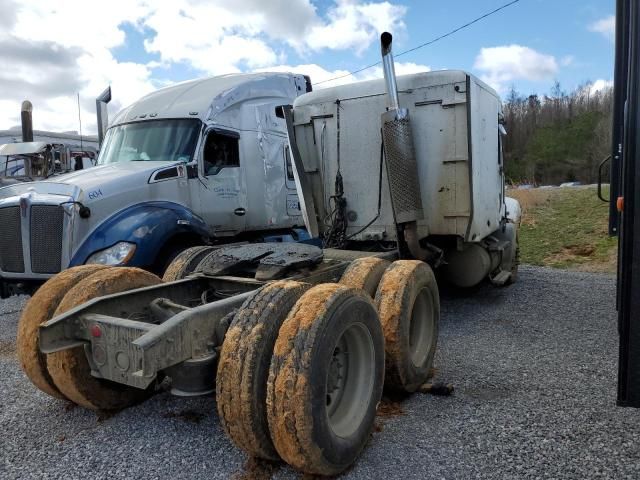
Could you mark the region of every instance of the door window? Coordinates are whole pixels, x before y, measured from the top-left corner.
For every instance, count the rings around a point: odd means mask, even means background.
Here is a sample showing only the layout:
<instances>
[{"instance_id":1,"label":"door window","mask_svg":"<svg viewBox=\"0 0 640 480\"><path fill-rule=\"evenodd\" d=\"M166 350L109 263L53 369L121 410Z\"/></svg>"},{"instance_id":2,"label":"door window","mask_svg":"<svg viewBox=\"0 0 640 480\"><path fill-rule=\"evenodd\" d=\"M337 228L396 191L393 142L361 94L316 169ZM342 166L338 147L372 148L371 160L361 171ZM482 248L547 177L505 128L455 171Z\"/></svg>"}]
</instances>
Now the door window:
<instances>
[{"instance_id":1,"label":"door window","mask_svg":"<svg viewBox=\"0 0 640 480\"><path fill-rule=\"evenodd\" d=\"M207 136L203 152L204 168L205 176L216 175L224 168L235 167L239 167L240 163L239 158L239 139L233 136L227 135L212 131Z\"/></svg>"}]
</instances>

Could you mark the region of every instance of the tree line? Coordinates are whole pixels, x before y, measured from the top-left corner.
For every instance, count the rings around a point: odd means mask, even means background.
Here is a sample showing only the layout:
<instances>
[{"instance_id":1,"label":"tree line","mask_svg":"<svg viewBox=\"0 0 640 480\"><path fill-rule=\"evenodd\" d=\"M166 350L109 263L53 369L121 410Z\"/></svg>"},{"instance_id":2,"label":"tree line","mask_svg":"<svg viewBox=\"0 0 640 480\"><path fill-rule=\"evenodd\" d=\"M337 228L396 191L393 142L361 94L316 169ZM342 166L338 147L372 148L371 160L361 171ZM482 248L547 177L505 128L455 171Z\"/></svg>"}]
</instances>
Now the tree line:
<instances>
[{"instance_id":1,"label":"tree line","mask_svg":"<svg viewBox=\"0 0 640 480\"><path fill-rule=\"evenodd\" d=\"M597 182L599 163L610 153L613 91L609 86L594 92L591 83L585 83L567 94L557 81L549 95L522 95L512 88L506 98L503 107L507 133L503 140L503 149L505 161L505 174L508 182L515 184L551 185L576 181L588 184Z\"/></svg>"}]
</instances>

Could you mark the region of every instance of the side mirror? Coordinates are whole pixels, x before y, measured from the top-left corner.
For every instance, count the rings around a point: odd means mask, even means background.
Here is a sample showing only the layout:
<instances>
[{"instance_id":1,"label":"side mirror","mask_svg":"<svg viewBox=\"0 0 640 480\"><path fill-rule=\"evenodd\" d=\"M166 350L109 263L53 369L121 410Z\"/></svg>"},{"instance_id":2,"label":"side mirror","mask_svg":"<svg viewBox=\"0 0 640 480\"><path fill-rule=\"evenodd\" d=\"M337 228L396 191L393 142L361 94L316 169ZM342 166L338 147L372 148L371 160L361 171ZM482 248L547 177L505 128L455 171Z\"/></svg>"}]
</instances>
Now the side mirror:
<instances>
[{"instance_id":1,"label":"side mirror","mask_svg":"<svg viewBox=\"0 0 640 480\"><path fill-rule=\"evenodd\" d=\"M284 119L285 117L284 108L287 107L293 107L290 105L282 105L275 107L275 111L276 117Z\"/></svg>"},{"instance_id":2,"label":"side mirror","mask_svg":"<svg viewBox=\"0 0 640 480\"><path fill-rule=\"evenodd\" d=\"M189 179L193 178L197 178L198 174L198 168L197 163L191 163L186 165L187 178Z\"/></svg>"}]
</instances>

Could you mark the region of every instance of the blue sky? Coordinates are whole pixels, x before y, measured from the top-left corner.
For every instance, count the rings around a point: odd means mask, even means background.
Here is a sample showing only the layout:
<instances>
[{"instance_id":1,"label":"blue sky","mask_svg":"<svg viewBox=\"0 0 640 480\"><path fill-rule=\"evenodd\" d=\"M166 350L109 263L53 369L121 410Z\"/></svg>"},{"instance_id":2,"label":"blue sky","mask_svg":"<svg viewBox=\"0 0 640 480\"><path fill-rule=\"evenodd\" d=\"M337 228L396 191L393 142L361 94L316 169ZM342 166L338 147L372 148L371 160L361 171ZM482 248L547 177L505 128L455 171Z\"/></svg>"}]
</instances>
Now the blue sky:
<instances>
[{"instance_id":1,"label":"blue sky","mask_svg":"<svg viewBox=\"0 0 640 480\"><path fill-rule=\"evenodd\" d=\"M557 78L564 90L570 90L587 81L612 80L614 41L589 28L600 20L614 14L616 3L612 0L522 0L490 17L432 45L398 58L398 61L427 65L434 69L460 68L481 75L481 71L474 69L474 63L481 48L518 44L555 57L561 64L556 74L536 81L518 77L507 83L523 93L547 93ZM461 0L455 3L432 0L392 2L407 7L407 13L403 20L407 27L396 34L394 51L398 53L430 40L506 3L506 0ZM310 54L300 54L283 42L273 42L280 52L285 53L288 65L315 63L329 70L355 70L379 60L378 44L371 44L364 52L324 50ZM143 40L154 37L155 33L151 28L137 29L129 23L120 27L126 34L126 43L113 49L114 56L119 60L143 63L160 60L159 54L146 52ZM154 68L154 73L160 78L172 81L187 80L207 73L184 62L175 64L168 68ZM313 2L322 17L334 3L330 1Z\"/></svg>"},{"instance_id":2,"label":"blue sky","mask_svg":"<svg viewBox=\"0 0 640 480\"><path fill-rule=\"evenodd\" d=\"M203 76L257 70L286 70L309 74L315 82L353 71L379 60L378 34L385 28L393 32L395 54L428 41L508 2L504 0L415 1L397 0L174 0L167 2L153 0L85 0L0 0L0 63L11 67L0 72L0 130L18 124L20 102L27 97L34 102L34 123L37 129L75 130L77 116L76 93L80 94L82 111L89 131L95 130L95 96L111 84L114 97L110 110L120 109L146 93L167 84ZM464 69L478 75L504 95L512 85L523 94L548 93L556 79L567 92L588 80L600 87L612 81L614 0L522 0L506 9L432 45L395 59L398 74L435 69ZM380 67L339 80L343 83L382 76Z\"/></svg>"}]
</instances>

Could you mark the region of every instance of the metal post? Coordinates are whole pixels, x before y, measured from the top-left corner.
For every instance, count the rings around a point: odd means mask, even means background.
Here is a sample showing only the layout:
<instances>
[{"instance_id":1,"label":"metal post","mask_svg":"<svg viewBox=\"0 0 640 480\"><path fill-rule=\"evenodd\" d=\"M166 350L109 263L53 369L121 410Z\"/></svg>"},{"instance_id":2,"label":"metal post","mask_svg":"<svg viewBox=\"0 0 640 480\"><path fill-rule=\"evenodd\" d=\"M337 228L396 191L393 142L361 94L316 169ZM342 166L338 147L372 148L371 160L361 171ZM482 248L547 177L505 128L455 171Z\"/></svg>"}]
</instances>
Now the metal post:
<instances>
[{"instance_id":1,"label":"metal post","mask_svg":"<svg viewBox=\"0 0 640 480\"><path fill-rule=\"evenodd\" d=\"M621 49L625 49L628 54L628 68L626 72L621 72L616 68L616 93L625 96L626 112L618 112L619 116L624 115L624 128L621 155L620 171L621 179L621 200L617 203L620 211L618 284L619 300L618 304L620 341L618 387L618 404L622 406L640 407L640 195L636 188L640 183L640 100L640 6L636 0L619 0L617 5L618 25L627 32L618 32L618 41L628 39L624 44L618 43L616 47L619 54Z\"/></svg>"},{"instance_id":2,"label":"metal post","mask_svg":"<svg viewBox=\"0 0 640 480\"><path fill-rule=\"evenodd\" d=\"M629 42L628 13L625 8L626 0L617 0L616 35L616 44L614 78L614 94L611 161L610 168L610 197L609 222L609 235L614 236L618 234L619 217L615 201L619 195L621 186L620 169L622 154L624 123L624 113L626 97L626 85L628 69Z\"/></svg>"}]
</instances>

